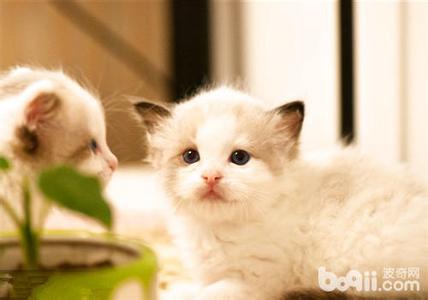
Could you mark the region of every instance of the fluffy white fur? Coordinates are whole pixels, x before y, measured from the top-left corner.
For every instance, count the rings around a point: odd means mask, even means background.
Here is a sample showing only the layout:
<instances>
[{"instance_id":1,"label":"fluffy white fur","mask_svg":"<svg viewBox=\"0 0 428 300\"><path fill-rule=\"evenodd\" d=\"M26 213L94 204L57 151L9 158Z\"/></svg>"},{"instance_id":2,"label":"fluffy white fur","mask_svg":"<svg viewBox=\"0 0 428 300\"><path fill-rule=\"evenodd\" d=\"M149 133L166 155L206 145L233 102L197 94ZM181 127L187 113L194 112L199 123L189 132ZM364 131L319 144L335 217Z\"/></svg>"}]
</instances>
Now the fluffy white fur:
<instances>
[{"instance_id":1,"label":"fluffy white fur","mask_svg":"<svg viewBox=\"0 0 428 300\"><path fill-rule=\"evenodd\" d=\"M297 138L295 122L300 121L292 114L283 114L265 109L262 102L227 87L208 92L204 92L189 100L172 108L144 106L139 110L151 132L152 161L160 169L174 212L172 228L182 251L184 261L191 270L198 287L195 297L201 300L250 299L255 300L280 299L290 291L309 288L318 288L317 269L322 266L342 277L351 269L362 271L377 271L381 279L383 267L421 267L421 288L426 290L428 266L428 189L419 183L402 167L385 166L372 161L352 149L338 149L317 157L296 156ZM207 170L215 170L223 176L217 186L220 199L203 197L206 185L202 176ZM247 164L240 166L229 162L230 153L237 149L247 150L252 156ZM188 148L197 149L201 160L191 165L183 162L182 153ZM181 299L177 293L173 298Z\"/></svg>"},{"instance_id":2,"label":"fluffy white fur","mask_svg":"<svg viewBox=\"0 0 428 300\"><path fill-rule=\"evenodd\" d=\"M9 201L18 211L20 207L20 183L23 175L31 177L43 168L57 164L70 164L86 172L97 175L106 182L117 165L117 159L111 152L107 144L103 110L100 101L86 89L60 71L52 71L20 67L3 74L0 78L0 155L5 157L11 161L13 167L11 171L0 175L0 197L2 201ZM0 229L9 229L8 220L0 206ZM96 150L90 148L93 139L97 144Z\"/></svg>"}]
</instances>

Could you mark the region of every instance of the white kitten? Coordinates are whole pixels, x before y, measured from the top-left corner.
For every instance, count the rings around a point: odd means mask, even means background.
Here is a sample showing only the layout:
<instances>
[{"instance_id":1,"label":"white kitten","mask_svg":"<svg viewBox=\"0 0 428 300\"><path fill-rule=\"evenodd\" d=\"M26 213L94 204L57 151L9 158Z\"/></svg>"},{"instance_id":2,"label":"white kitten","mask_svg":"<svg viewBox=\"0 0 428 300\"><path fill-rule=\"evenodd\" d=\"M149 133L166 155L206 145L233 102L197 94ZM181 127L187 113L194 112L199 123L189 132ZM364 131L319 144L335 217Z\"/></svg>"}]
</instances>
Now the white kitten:
<instances>
[{"instance_id":1,"label":"white kitten","mask_svg":"<svg viewBox=\"0 0 428 300\"><path fill-rule=\"evenodd\" d=\"M99 100L87 90L61 72L48 71L43 69L17 68L0 76L0 155L8 158L13 166L12 171L0 176L0 196L11 201L18 210L20 205L15 199L20 199L20 184L22 175L31 176L42 169L55 164L70 164L86 172L97 175L105 181L109 179L112 173L117 166L117 159L111 152L106 142L105 124L102 106ZM5 230L7 221L0 209L0 228Z\"/></svg>"},{"instance_id":2,"label":"white kitten","mask_svg":"<svg viewBox=\"0 0 428 300\"><path fill-rule=\"evenodd\" d=\"M428 191L401 168L388 168L372 162L350 149L338 150L320 159L309 159L298 156L298 139L304 116L303 102L293 102L269 111L264 108L262 103L237 91L221 88L200 94L188 101L169 109L156 104L143 102L135 105L151 134L151 160L161 170L165 187L175 211L175 233L186 263L200 286L196 298L202 300L239 299L282 299L287 293L307 289L319 290L317 269L325 266L327 271L343 276L352 269L363 271L376 271L381 275L384 267L420 267L422 275L427 272L428 234ZM427 287L427 278L421 278L421 289Z\"/></svg>"}]
</instances>

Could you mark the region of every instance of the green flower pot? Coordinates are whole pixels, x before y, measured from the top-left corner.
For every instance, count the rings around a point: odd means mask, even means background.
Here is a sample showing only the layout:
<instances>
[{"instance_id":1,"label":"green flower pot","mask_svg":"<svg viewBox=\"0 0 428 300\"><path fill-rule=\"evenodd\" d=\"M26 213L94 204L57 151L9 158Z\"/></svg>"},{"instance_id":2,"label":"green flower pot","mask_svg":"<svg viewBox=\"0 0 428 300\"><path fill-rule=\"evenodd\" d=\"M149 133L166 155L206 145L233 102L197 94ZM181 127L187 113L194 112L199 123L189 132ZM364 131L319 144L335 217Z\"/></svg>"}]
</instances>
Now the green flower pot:
<instances>
[{"instance_id":1,"label":"green flower pot","mask_svg":"<svg viewBox=\"0 0 428 300\"><path fill-rule=\"evenodd\" d=\"M156 273L157 267L155 254L152 250L140 243L116 237L109 234L94 234L78 232L51 232L44 235L40 245L40 268L36 270L22 270L23 262L19 241L16 236L3 234L0 238L0 299L17 299L48 300L59 299L63 300L124 299L136 299L152 300L156 299Z\"/></svg>"}]
</instances>

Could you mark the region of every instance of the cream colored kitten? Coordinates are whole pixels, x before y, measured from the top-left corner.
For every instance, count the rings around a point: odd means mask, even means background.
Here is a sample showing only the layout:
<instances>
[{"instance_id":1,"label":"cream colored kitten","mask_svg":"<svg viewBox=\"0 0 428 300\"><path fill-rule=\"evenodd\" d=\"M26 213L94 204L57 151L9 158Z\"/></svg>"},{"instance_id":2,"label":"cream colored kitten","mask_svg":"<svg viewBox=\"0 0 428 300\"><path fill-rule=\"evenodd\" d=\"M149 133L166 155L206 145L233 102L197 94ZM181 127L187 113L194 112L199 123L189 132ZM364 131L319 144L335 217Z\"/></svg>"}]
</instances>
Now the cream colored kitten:
<instances>
[{"instance_id":1,"label":"cream colored kitten","mask_svg":"<svg viewBox=\"0 0 428 300\"><path fill-rule=\"evenodd\" d=\"M293 102L268 111L261 102L235 90L221 88L199 94L191 99L172 108L163 107L157 104L143 102L135 105L150 132L151 160L159 168L172 205L175 209L173 230L183 254L184 261L190 269L198 286L195 298L202 300L248 299L257 300L276 300L306 290L319 290L323 281L321 267L338 276L345 276L350 270L377 272L380 284L384 268L420 268L420 290L427 289L428 223L428 190L401 168L383 166L371 161L352 149L338 149L321 157L305 158L298 154L298 139L304 116L303 102ZM361 295L393 296L392 292L382 293L376 290ZM349 288L348 293L356 293L356 288ZM181 299L177 293L172 299ZM188 295L181 298L190 299Z\"/></svg>"},{"instance_id":2,"label":"cream colored kitten","mask_svg":"<svg viewBox=\"0 0 428 300\"><path fill-rule=\"evenodd\" d=\"M47 166L58 164L70 164L84 171L94 174L107 181L117 166L117 159L111 152L106 142L105 124L102 106L99 100L87 90L61 72L49 71L41 69L21 68L16 68L0 76L0 155L7 157L13 165L12 171L0 176L0 196L11 201L13 206L19 211L20 205L20 184L23 174L30 177ZM7 229L7 219L0 208L0 229Z\"/></svg>"}]
</instances>

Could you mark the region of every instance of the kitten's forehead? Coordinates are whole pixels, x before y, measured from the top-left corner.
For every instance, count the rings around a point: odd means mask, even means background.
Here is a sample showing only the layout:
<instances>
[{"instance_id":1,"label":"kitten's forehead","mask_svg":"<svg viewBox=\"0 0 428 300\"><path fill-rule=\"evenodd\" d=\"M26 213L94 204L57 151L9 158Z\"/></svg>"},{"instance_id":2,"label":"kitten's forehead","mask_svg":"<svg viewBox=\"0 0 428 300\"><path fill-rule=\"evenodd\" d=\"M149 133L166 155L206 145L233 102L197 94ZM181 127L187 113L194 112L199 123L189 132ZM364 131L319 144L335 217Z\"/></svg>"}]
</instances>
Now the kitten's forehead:
<instances>
[{"instance_id":1,"label":"kitten's forehead","mask_svg":"<svg viewBox=\"0 0 428 300\"><path fill-rule=\"evenodd\" d=\"M182 141L191 141L202 152L208 153L212 155L224 155L238 147L247 148L252 146L250 142L255 143L260 136L259 132L263 124L265 117L265 111L262 103L239 92L222 88L217 90L202 94L186 102L179 105L174 112L173 117L174 122L173 127L179 129Z\"/></svg>"},{"instance_id":2,"label":"kitten's forehead","mask_svg":"<svg viewBox=\"0 0 428 300\"><path fill-rule=\"evenodd\" d=\"M64 109L63 113L68 116L64 120L70 128L69 129L79 133L82 139L87 140L93 138L97 139L100 144L105 138L105 121L101 103L91 95L82 89L74 89L72 90L64 90L63 93L65 109Z\"/></svg>"},{"instance_id":3,"label":"kitten's forehead","mask_svg":"<svg viewBox=\"0 0 428 300\"><path fill-rule=\"evenodd\" d=\"M233 147L239 137L239 132L237 132L237 121L234 115L228 114L223 115L215 116L209 118L204 122L201 125L197 130L195 140L198 147L200 151L208 153L218 154L222 153L226 151L230 151L229 147Z\"/></svg>"}]
</instances>

